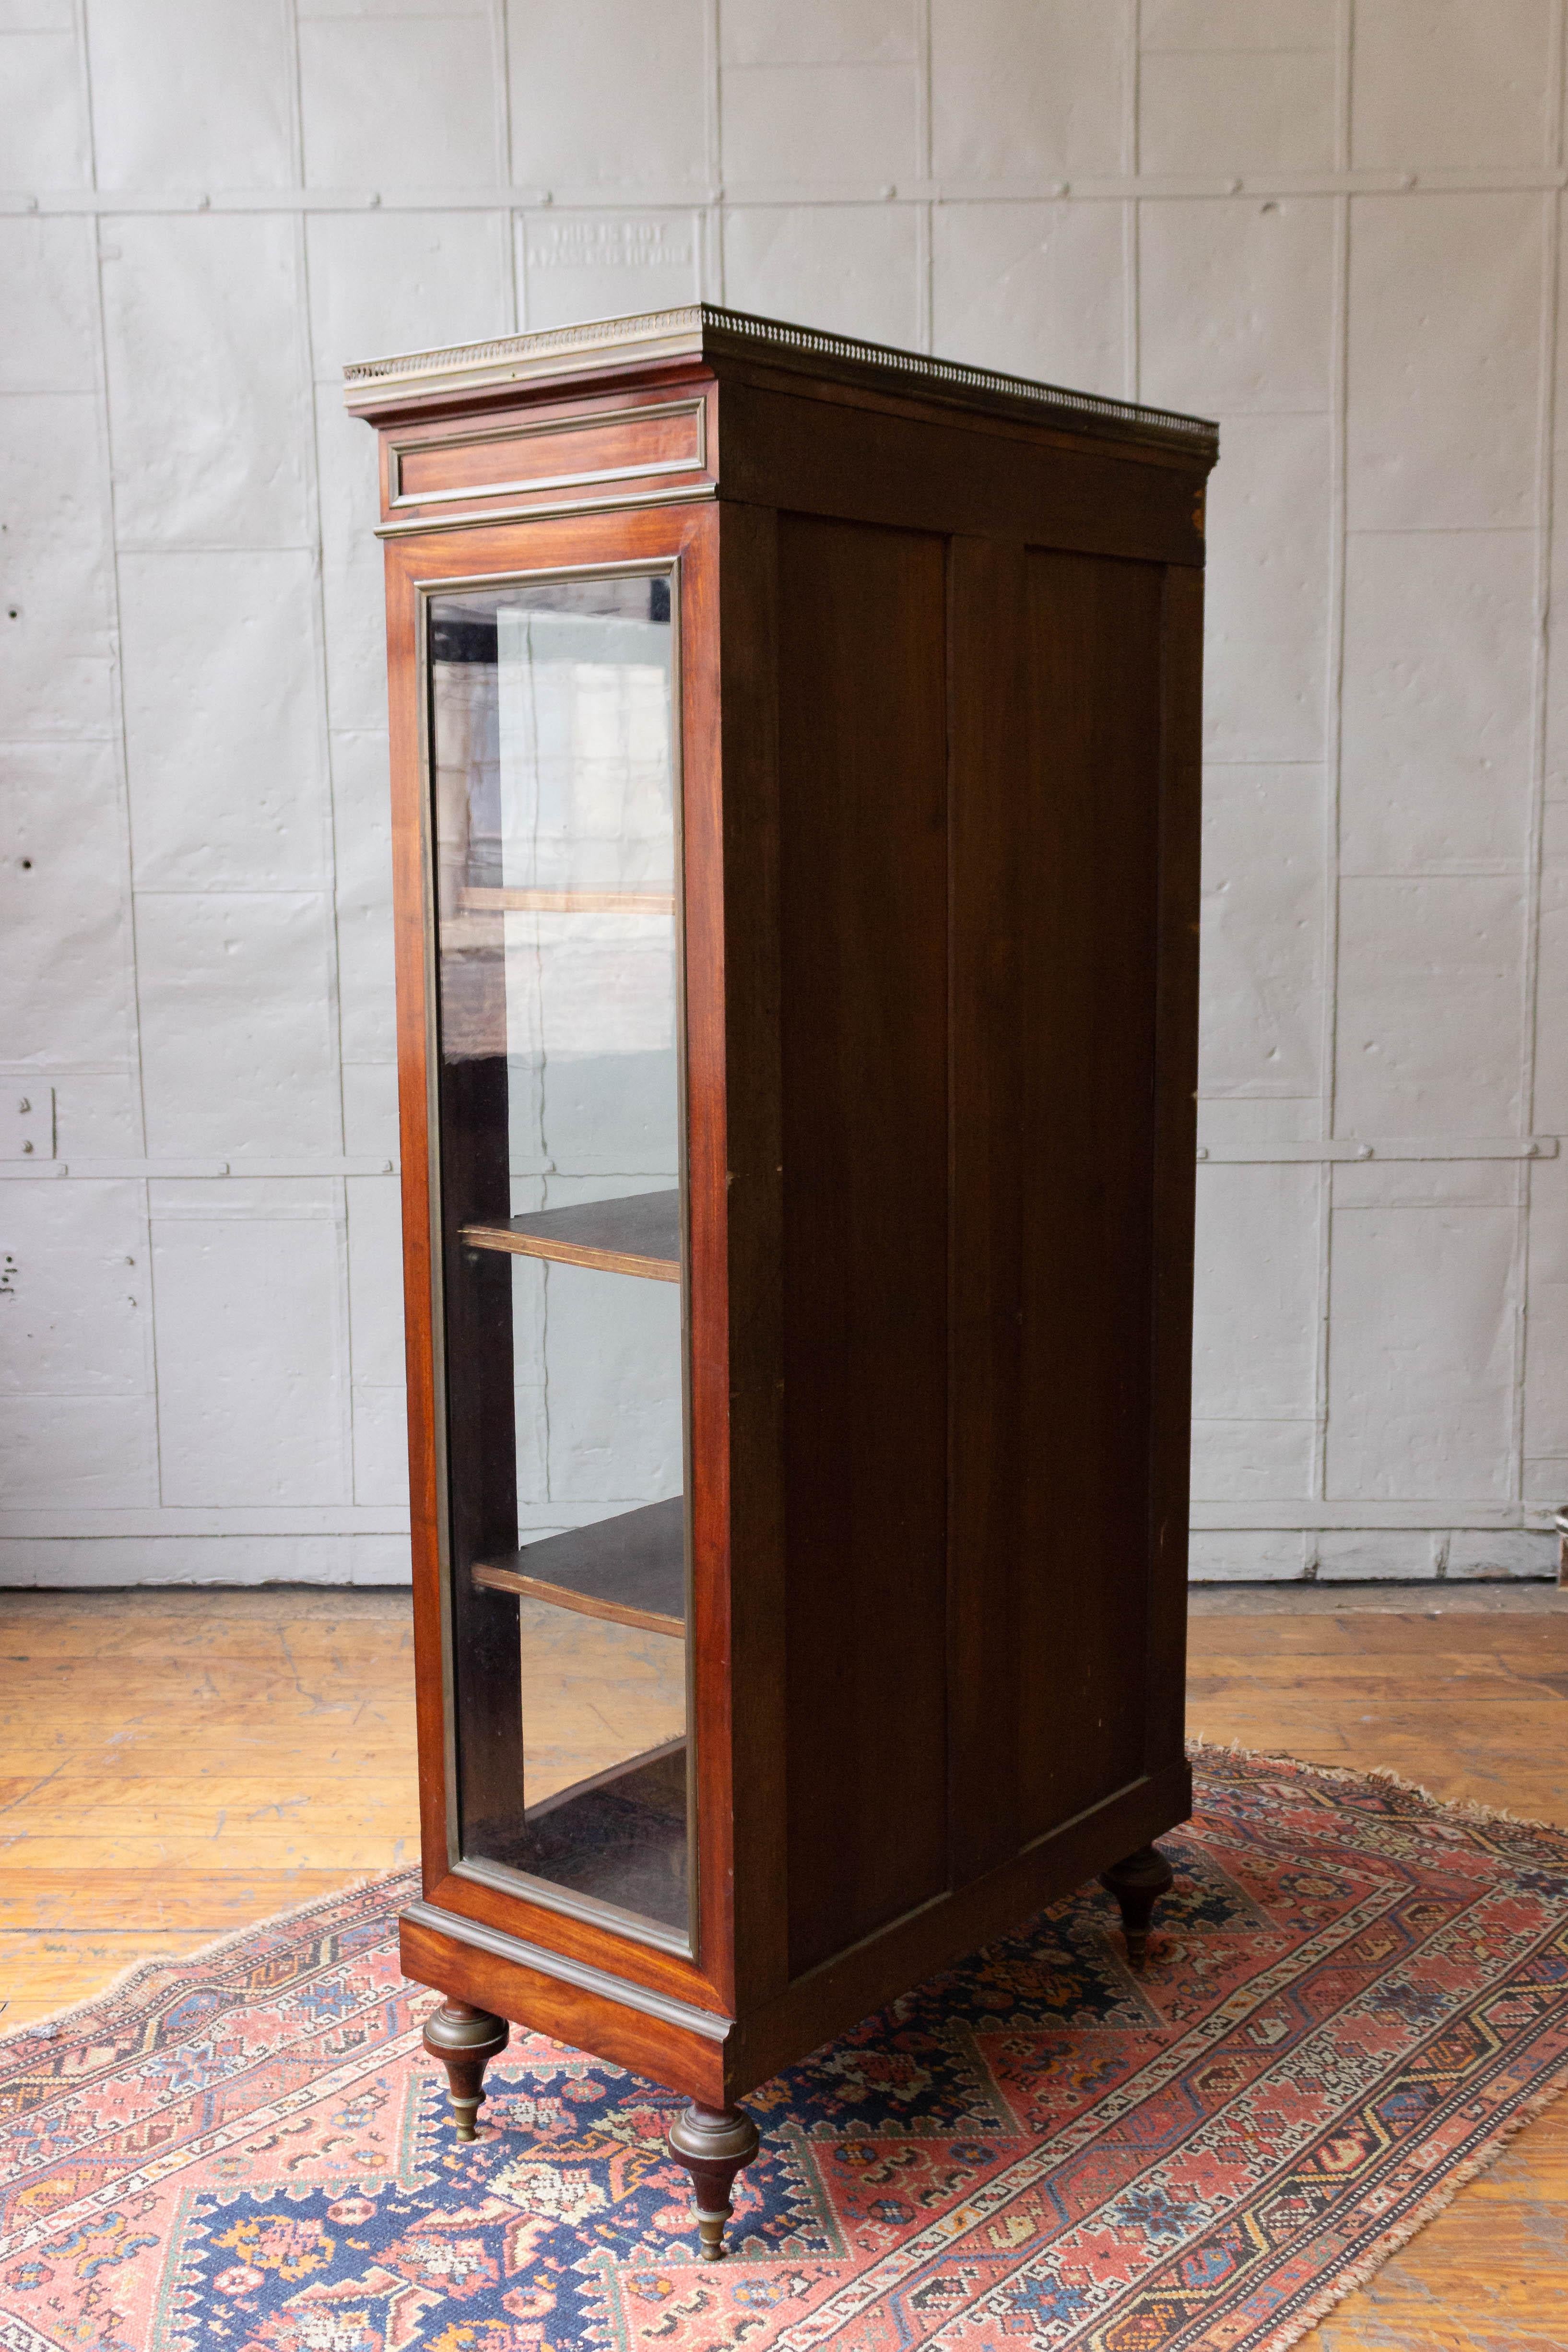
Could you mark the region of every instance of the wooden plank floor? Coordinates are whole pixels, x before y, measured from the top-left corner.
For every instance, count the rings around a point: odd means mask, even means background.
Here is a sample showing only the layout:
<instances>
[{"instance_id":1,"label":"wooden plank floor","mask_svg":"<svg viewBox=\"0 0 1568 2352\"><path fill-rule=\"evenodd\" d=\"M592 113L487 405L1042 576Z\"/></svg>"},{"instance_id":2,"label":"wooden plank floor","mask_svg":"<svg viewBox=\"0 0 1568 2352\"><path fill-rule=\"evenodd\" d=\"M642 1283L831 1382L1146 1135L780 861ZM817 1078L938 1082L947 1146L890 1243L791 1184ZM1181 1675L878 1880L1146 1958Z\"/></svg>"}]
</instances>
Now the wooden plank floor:
<instances>
[{"instance_id":1,"label":"wooden plank floor","mask_svg":"<svg viewBox=\"0 0 1568 2352\"><path fill-rule=\"evenodd\" d=\"M417 1851L409 1613L402 1593L273 1590L246 1592L0 1593L0 2031L86 1998L139 1958L188 1950L295 1902L410 1861ZM1330 1763L1389 1766L1433 1790L1568 1824L1568 1596L1540 1589L1458 1588L1399 1597L1310 1589L1195 1595L1188 1718L1196 1734ZM1303 2341L1308 2352L1557 2352L1568 2346L1568 2100L1528 2126L1490 2171L1461 2189L1453 2206Z\"/></svg>"},{"instance_id":2,"label":"wooden plank floor","mask_svg":"<svg viewBox=\"0 0 1568 2352\"><path fill-rule=\"evenodd\" d=\"M1188 1721L1192 1734L1329 1764L1392 1769L1447 1799L1464 1799L1568 1826L1568 1595L1547 1588L1482 1588L1412 1596L1316 1591L1196 1593L1189 1649ZM1459 2190L1453 2204L1301 2342L1304 2352L1563 2352L1568 2346L1568 2097L1523 2128L1491 2168Z\"/></svg>"}]
</instances>

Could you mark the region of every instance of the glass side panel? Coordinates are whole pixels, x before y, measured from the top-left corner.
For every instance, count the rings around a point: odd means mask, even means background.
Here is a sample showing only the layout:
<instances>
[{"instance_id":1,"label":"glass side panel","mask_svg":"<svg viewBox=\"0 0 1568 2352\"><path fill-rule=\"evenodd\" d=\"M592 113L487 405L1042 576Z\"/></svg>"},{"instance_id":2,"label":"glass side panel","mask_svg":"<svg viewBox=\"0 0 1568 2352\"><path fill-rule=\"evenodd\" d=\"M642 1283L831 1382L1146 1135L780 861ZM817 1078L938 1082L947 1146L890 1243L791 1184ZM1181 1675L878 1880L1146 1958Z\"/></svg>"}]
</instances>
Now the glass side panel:
<instances>
[{"instance_id":1,"label":"glass side panel","mask_svg":"<svg viewBox=\"0 0 1568 2352\"><path fill-rule=\"evenodd\" d=\"M676 816L670 578L645 574L546 581L434 595L428 608L440 1043L441 1178L455 1706L462 1851L684 1935L689 1934L685 1529Z\"/></svg>"}]
</instances>

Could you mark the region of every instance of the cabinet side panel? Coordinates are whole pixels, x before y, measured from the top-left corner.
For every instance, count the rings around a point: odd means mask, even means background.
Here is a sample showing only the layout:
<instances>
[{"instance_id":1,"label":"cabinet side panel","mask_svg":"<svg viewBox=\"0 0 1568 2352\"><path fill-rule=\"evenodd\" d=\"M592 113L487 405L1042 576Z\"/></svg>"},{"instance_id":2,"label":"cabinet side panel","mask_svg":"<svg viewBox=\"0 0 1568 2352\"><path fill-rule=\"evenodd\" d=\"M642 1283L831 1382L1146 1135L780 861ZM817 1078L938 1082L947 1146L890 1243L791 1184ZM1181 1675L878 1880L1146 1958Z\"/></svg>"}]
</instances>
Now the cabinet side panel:
<instances>
[{"instance_id":1,"label":"cabinet side panel","mask_svg":"<svg viewBox=\"0 0 1568 2352\"><path fill-rule=\"evenodd\" d=\"M731 1671L740 1701L733 1707L736 2004L740 2011L780 1996L788 1982L786 1796L787 1652L782 1367L783 1276L780 958L779 906L778 518L765 508L718 505L725 929L725 1079L727 1137Z\"/></svg>"},{"instance_id":2,"label":"cabinet side panel","mask_svg":"<svg viewBox=\"0 0 1568 2352\"><path fill-rule=\"evenodd\" d=\"M1149 1738L1151 1762L1184 1750L1190 1449L1195 1180L1196 1176L1201 827L1203 573L1172 567L1165 576L1164 627L1157 1132L1154 1232L1156 1276L1154 1321L1155 1423L1152 1450L1151 1696Z\"/></svg>"},{"instance_id":3,"label":"cabinet side panel","mask_svg":"<svg viewBox=\"0 0 1568 2352\"><path fill-rule=\"evenodd\" d=\"M404 549L387 550L386 583L394 933L396 969L405 1337L422 1850L425 1892L441 1881L448 1868L448 1796L444 1685L444 1606L439 1525L438 1398L434 1349L429 1155L429 1056L434 1042L428 1033L424 774L416 597Z\"/></svg>"},{"instance_id":4,"label":"cabinet side panel","mask_svg":"<svg viewBox=\"0 0 1568 2352\"><path fill-rule=\"evenodd\" d=\"M1025 659L1030 778L1017 813L1021 866L1029 877L1016 949L1021 1079L1016 1134L1025 1186L1020 1271L1022 1329L1019 1408L1019 1556L1016 1573L1018 1665L1024 1693L1018 1752L1020 1837L1038 1837L1135 1778L1144 1768L1146 1705L1156 967L1161 724L1162 572L1157 566L1034 550L1028 555Z\"/></svg>"},{"instance_id":5,"label":"cabinet side panel","mask_svg":"<svg viewBox=\"0 0 1568 2352\"><path fill-rule=\"evenodd\" d=\"M1023 545L957 536L949 551L950 1151L949 1685L952 1869L959 1886L1011 1858L1019 1846L1018 1721L1027 1696L1019 1672L1018 1628L1022 1457L1019 1420L1026 1192L1032 1202L1038 1171L1026 1166L1019 1117L1030 1098L1019 1009L1025 946L1039 886L1025 859L1032 784L1026 714L1026 551Z\"/></svg>"},{"instance_id":6,"label":"cabinet side panel","mask_svg":"<svg viewBox=\"0 0 1568 2352\"><path fill-rule=\"evenodd\" d=\"M784 1149L784 1341L787 1476L789 1959L796 1975L942 1890L946 1879L946 1035L945 551L937 537L783 515L779 529L779 587Z\"/></svg>"}]
</instances>

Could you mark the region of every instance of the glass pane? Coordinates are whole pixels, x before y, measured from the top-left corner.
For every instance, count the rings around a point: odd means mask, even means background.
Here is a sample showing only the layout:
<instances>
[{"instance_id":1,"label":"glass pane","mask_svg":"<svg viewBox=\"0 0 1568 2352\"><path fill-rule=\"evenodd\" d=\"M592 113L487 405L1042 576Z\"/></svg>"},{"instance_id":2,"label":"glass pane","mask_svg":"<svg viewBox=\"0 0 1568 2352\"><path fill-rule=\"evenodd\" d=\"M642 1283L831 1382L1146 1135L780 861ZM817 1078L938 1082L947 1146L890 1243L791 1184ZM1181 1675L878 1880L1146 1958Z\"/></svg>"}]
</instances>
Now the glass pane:
<instances>
[{"instance_id":1,"label":"glass pane","mask_svg":"<svg viewBox=\"0 0 1568 2352\"><path fill-rule=\"evenodd\" d=\"M670 582L664 574L545 582L434 597L429 611L441 1056L442 1200L455 1690L462 1850L685 1933L688 1925L682 1245L675 795Z\"/></svg>"}]
</instances>

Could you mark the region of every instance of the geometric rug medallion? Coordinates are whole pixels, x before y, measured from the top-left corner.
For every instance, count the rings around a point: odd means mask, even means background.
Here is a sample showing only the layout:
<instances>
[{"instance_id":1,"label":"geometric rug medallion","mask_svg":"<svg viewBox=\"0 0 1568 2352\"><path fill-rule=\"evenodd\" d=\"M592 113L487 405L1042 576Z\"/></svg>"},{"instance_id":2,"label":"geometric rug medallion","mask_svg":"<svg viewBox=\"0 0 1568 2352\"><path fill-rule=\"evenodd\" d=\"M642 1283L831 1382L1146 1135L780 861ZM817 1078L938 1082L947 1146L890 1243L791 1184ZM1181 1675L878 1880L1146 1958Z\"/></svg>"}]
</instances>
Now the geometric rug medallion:
<instances>
[{"instance_id":1,"label":"geometric rug medallion","mask_svg":"<svg viewBox=\"0 0 1568 2352\"><path fill-rule=\"evenodd\" d=\"M478 2140L452 2139L443 2075L418 2047L434 1996L399 1975L394 1914L415 1890L408 1873L318 1903L191 1958L146 1964L109 1996L0 2042L0 2352L877 2352L919 2345L1017 2352L1281 2352L1411 2234L1558 2088L1568 2067L1568 1833L1446 1807L1388 1780L1199 1748L1195 1819L1161 1843L1176 1869L1139 1978L1127 1971L1113 1903L1092 1885L753 2094L765 2152L737 2180L728 2261L698 2263L688 2179L663 2152L668 2095L614 2068L522 2032L491 2070Z\"/></svg>"}]
</instances>

